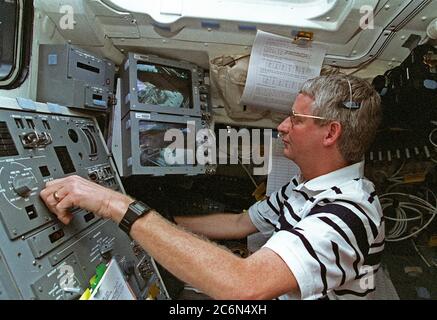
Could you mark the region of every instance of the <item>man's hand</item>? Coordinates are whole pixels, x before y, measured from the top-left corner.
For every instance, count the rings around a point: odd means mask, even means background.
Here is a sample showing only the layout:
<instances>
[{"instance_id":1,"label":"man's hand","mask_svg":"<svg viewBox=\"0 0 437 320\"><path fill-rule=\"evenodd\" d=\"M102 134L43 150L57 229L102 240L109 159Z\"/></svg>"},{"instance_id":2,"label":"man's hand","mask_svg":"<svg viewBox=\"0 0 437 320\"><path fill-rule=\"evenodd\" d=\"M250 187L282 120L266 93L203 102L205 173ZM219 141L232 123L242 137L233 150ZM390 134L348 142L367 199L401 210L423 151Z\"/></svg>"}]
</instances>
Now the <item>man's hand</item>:
<instances>
[{"instance_id":1,"label":"man's hand","mask_svg":"<svg viewBox=\"0 0 437 320\"><path fill-rule=\"evenodd\" d=\"M104 187L78 176L71 176L51 181L46 184L46 188L41 191L40 196L50 210L56 215L59 220L65 224L71 223L73 216L69 209L75 207L79 207L107 219L111 219L118 223L120 222L129 205L133 200L127 196Z\"/></svg>"}]
</instances>

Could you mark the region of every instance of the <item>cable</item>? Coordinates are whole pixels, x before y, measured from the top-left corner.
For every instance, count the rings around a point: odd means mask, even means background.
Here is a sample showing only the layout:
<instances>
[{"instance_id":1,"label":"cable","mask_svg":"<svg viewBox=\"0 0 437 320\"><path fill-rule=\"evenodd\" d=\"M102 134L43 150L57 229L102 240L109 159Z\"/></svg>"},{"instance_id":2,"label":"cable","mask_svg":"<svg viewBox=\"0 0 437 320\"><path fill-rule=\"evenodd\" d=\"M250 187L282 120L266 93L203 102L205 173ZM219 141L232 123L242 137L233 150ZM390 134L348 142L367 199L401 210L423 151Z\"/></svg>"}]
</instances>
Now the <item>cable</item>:
<instances>
[{"instance_id":1,"label":"cable","mask_svg":"<svg viewBox=\"0 0 437 320\"><path fill-rule=\"evenodd\" d=\"M258 186L256 182L251 174L244 164L242 163L239 157L238 156L238 161L243 168L244 170L248 175L250 179L256 188L258 188Z\"/></svg>"},{"instance_id":2,"label":"cable","mask_svg":"<svg viewBox=\"0 0 437 320\"><path fill-rule=\"evenodd\" d=\"M428 261L423 255L418 248L414 240L415 239L411 239L411 241L413 245L414 250L416 251L419 256L427 266L429 268L433 267L432 266Z\"/></svg>"},{"instance_id":3,"label":"cable","mask_svg":"<svg viewBox=\"0 0 437 320\"><path fill-rule=\"evenodd\" d=\"M350 73L346 74L349 75L353 75L357 73L366 67L373 62L374 59L370 59L370 60L366 62Z\"/></svg>"},{"instance_id":4,"label":"cable","mask_svg":"<svg viewBox=\"0 0 437 320\"><path fill-rule=\"evenodd\" d=\"M433 198L436 205L432 205L431 203L417 196L409 194L396 192L386 193L380 196L380 200L383 211L386 212L388 208L394 208L395 217L385 216L386 220L393 221L394 223L393 227L388 232L386 239L389 242L395 242L404 240L412 237L418 234L428 227L437 214L437 198L433 191L427 188L425 189L427 199L429 193ZM415 221L420 219L420 226L417 230L406 235L405 234L408 228L408 222ZM424 212L432 215L424 225L423 220L424 222L423 216ZM399 201L398 197L406 197L408 201ZM410 213L414 213L413 217Z\"/></svg>"},{"instance_id":5,"label":"cable","mask_svg":"<svg viewBox=\"0 0 437 320\"><path fill-rule=\"evenodd\" d=\"M404 159L400 167L395 171L390 178L395 179L398 174L400 173L404 166L406 161L404 160L406 159Z\"/></svg>"},{"instance_id":6,"label":"cable","mask_svg":"<svg viewBox=\"0 0 437 320\"><path fill-rule=\"evenodd\" d=\"M429 140L432 145L436 148L437 148L437 142L434 141L432 135L433 137L433 134L437 132L437 128L436 128L432 130L429 135Z\"/></svg>"},{"instance_id":7,"label":"cable","mask_svg":"<svg viewBox=\"0 0 437 320\"><path fill-rule=\"evenodd\" d=\"M396 169L394 173L389 176L389 173L382 169L378 170L377 169L374 173L376 177L377 176L383 175L386 181L388 181L394 183L395 185L403 183L403 177L398 175L402 170L403 169L405 164L405 160L404 159L399 168Z\"/></svg>"},{"instance_id":8,"label":"cable","mask_svg":"<svg viewBox=\"0 0 437 320\"><path fill-rule=\"evenodd\" d=\"M436 143L433 139L433 134L437 132L437 128L436 128L432 130L429 135L429 139L430 143L435 147L433 148L437 148L437 141ZM437 164L437 160L432 157L430 159L432 162Z\"/></svg>"}]
</instances>

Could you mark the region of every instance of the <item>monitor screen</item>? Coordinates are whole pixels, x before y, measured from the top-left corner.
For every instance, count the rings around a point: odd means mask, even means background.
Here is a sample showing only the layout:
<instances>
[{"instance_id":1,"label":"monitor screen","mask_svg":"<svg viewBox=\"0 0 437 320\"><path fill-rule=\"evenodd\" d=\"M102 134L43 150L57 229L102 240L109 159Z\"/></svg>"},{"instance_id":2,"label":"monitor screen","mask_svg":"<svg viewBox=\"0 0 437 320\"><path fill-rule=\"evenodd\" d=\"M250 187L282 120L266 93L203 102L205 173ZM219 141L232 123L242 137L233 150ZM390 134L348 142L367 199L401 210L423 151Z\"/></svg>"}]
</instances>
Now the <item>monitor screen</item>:
<instances>
[{"instance_id":1,"label":"monitor screen","mask_svg":"<svg viewBox=\"0 0 437 320\"><path fill-rule=\"evenodd\" d=\"M192 85L192 78L190 70L150 63L138 61L137 66L137 84L138 102L145 104L154 105L164 107L192 109L193 108Z\"/></svg>"},{"instance_id":2,"label":"monitor screen","mask_svg":"<svg viewBox=\"0 0 437 320\"><path fill-rule=\"evenodd\" d=\"M168 167L192 165L188 160L193 158L193 151L188 150L183 147L179 149L168 147L175 141L164 141L165 134L168 130L173 129L179 130L183 134L184 140L183 146L187 146L187 137L189 129L186 124L170 123L163 122L143 121L139 121L140 164L144 167ZM174 160L169 163L168 159Z\"/></svg>"}]
</instances>

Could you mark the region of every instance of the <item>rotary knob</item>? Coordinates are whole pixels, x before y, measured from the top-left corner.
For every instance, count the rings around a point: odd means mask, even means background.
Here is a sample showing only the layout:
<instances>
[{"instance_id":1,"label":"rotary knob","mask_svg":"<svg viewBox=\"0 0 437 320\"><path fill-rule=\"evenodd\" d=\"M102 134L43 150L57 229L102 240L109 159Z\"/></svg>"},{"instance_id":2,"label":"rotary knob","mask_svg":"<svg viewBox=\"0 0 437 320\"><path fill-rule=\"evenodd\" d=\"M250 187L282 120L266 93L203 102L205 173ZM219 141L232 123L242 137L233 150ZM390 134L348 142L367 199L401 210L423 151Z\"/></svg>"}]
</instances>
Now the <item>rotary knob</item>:
<instances>
[{"instance_id":1,"label":"rotary knob","mask_svg":"<svg viewBox=\"0 0 437 320\"><path fill-rule=\"evenodd\" d=\"M15 192L22 197L28 197L35 186L35 182L33 177L29 176L30 177L16 177L14 180L12 185Z\"/></svg>"}]
</instances>

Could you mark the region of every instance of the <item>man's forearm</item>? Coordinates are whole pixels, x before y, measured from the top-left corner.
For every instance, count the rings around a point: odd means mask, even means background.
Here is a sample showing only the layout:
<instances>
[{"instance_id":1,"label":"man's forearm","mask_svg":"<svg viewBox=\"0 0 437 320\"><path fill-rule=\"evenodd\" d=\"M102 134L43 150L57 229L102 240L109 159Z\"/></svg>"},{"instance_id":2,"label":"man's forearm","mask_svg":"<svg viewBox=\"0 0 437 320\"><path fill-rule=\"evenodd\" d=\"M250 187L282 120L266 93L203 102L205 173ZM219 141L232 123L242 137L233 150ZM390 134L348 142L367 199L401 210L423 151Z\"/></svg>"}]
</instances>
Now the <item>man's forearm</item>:
<instances>
[{"instance_id":1,"label":"man's forearm","mask_svg":"<svg viewBox=\"0 0 437 320\"><path fill-rule=\"evenodd\" d=\"M241 239L253 233L257 232L257 230L246 213L238 214L218 213L216 214L212 214L200 216L179 216L174 218L177 224L189 230L194 233L204 236L211 239Z\"/></svg>"},{"instance_id":2,"label":"man's forearm","mask_svg":"<svg viewBox=\"0 0 437 320\"><path fill-rule=\"evenodd\" d=\"M234 277L235 271L242 270L243 260L230 252L218 246L181 229L178 226L172 225L153 211L151 213L135 222L132 228L131 235L142 247L162 265L181 280L194 286L210 296L219 299L232 296L231 293L237 295L242 293L235 292L235 288L239 288L238 277Z\"/></svg>"},{"instance_id":3,"label":"man's forearm","mask_svg":"<svg viewBox=\"0 0 437 320\"><path fill-rule=\"evenodd\" d=\"M263 248L247 258L242 258L235 255L228 250L198 236L188 232L167 221L154 211L137 220L133 225L130 234L157 262L181 280L192 285L214 299L271 299L290 291L298 293L299 288L293 274L283 260L274 252L269 249ZM272 277L264 277L271 274L275 275Z\"/></svg>"}]
</instances>

